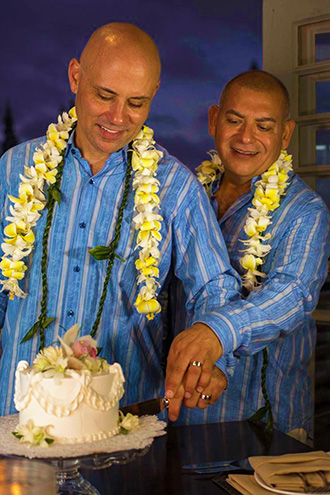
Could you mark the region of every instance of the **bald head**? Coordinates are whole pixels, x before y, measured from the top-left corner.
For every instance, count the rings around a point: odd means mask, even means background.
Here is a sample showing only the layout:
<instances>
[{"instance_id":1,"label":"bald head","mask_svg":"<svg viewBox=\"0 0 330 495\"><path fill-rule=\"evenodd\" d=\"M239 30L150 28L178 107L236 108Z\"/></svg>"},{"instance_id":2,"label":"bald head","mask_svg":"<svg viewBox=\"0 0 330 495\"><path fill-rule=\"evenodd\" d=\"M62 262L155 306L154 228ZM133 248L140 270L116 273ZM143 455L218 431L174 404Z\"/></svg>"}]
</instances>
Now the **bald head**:
<instances>
[{"instance_id":1,"label":"bald head","mask_svg":"<svg viewBox=\"0 0 330 495\"><path fill-rule=\"evenodd\" d=\"M247 88L259 92L264 92L276 94L279 98L279 101L282 107L282 113L284 120L289 119L290 113L290 98L287 90L283 83L275 76L265 71L257 70L252 70L241 73L229 81L224 88L221 95L219 104L220 108L224 103L232 87L237 85L242 88Z\"/></svg>"},{"instance_id":2,"label":"bald head","mask_svg":"<svg viewBox=\"0 0 330 495\"><path fill-rule=\"evenodd\" d=\"M90 37L81 55L80 62L83 68L87 70L99 62L102 56L120 56L138 63L141 61L149 66L150 74L159 82L161 68L161 64L158 50L156 45L150 36L145 32L133 24L125 23L111 23L100 27Z\"/></svg>"}]
</instances>

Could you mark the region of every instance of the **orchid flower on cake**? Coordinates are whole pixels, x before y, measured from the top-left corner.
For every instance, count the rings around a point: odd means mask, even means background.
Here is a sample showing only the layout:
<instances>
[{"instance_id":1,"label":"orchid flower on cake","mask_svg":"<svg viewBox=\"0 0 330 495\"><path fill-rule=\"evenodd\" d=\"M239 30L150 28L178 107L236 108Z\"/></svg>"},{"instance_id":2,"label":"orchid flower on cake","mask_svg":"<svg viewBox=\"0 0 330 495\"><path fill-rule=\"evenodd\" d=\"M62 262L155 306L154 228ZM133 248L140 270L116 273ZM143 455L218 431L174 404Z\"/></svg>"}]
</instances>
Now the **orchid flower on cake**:
<instances>
[{"instance_id":1,"label":"orchid flower on cake","mask_svg":"<svg viewBox=\"0 0 330 495\"><path fill-rule=\"evenodd\" d=\"M41 350L34 360L32 368L38 372L42 372L46 378L53 377L60 380L70 370L88 370L94 374L99 374L107 371L110 366L105 359L97 356L97 342L89 335L85 335L78 338L79 329L79 325L76 324L67 331L63 337L59 337L61 347L55 346L50 346Z\"/></svg>"}]
</instances>

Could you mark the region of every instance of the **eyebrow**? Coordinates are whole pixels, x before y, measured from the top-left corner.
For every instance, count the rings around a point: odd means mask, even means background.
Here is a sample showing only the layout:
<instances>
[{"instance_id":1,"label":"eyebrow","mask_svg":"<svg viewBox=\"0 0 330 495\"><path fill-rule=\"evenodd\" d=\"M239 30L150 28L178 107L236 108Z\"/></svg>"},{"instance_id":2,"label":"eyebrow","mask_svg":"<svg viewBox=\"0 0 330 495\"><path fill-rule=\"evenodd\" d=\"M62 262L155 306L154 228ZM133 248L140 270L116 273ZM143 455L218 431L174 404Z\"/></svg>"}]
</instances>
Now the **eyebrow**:
<instances>
[{"instance_id":1,"label":"eyebrow","mask_svg":"<svg viewBox=\"0 0 330 495\"><path fill-rule=\"evenodd\" d=\"M95 85L96 89L101 90L109 94L116 96L118 96L118 93L108 88L100 86L96 86ZM134 100L145 101L149 101L151 98L147 96L142 95L140 96L133 96L129 97L129 100Z\"/></svg>"},{"instance_id":2,"label":"eyebrow","mask_svg":"<svg viewBox=\"0 0 330 495\"><path fill-rule=\"evenodd\" d=\"M272 117L263 117L255 119L256 122L272 122L276 123L276 119ZM242 119L246 118L241 114L235 110L231 109L225 112L227 116L229 114L234 115Z\"/></svg>"}]
</instances>

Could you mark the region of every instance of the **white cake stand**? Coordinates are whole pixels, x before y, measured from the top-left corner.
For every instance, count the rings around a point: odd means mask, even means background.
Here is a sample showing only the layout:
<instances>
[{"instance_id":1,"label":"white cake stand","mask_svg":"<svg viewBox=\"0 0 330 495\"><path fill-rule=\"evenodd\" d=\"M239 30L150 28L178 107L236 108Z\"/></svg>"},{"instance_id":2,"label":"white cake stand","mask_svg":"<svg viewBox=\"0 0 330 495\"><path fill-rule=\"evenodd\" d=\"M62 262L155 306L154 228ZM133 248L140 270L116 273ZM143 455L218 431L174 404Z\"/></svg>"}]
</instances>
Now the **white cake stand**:
<instances>
[{"instance_id":1,"label":"white cake stand","mask_svg":"<svg viewBox=\"0 0 330 495\"><path fill-rule=\"evenodd\" d=\"M155 437L165 434L166 423L158 420L157 416L144 416L140 418L140 428L126 435L118 435L109 439L87 444L83 443L74 445L52 444L47 450L40 447L30 447L25 444L21 444L12 434L18 422L18 414L4 417L0 417L0 455L8 457L25 457L50 463L57 472L58 491L60 495L100 495L97 489L81 476L79 468L96 470L107 468L115 464L127 464L134 459L147 453Z\"/></svg>"}]
</instances>

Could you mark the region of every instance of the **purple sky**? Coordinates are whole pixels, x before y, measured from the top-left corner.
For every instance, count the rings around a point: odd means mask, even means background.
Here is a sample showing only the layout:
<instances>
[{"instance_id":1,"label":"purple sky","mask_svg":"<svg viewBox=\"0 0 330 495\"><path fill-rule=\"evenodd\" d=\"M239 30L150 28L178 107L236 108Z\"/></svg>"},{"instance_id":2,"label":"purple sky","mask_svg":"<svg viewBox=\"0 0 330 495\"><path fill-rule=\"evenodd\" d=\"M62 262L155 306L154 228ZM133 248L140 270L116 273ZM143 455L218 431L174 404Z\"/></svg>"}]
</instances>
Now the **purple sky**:
<instances>
[{"instance_id":1,"label":"purple sky","mask_svg":"<svg viewBox=\"0 0 330 495\"><path fill-rule=\"evenodd\" d=\"M227 80L244 70L248 70L254 61L261 67L261 34L262 0L166 0L161 1L139 0L121 0L116 2L108 0L57 0L51 3L40 0L7 0L1 9L0 30L1 75L0 80L0 133L2 133L2 116L8 99L13 108L17 138L21 141L42 135L50 122L55 121L59 112L69 107L72 101L67 81L67 66L70 59L80 54L82 48L92 31L100 25L113 21L133 22L148 32L154 39L159 47L163 63L162 85L153 103L148 123L154 128L157 141L193 169L205 157L206 151L212 147L213 143L207 132L207 111L209 106L217 101L220 91Z\"/></svg>"}]
</instances>

